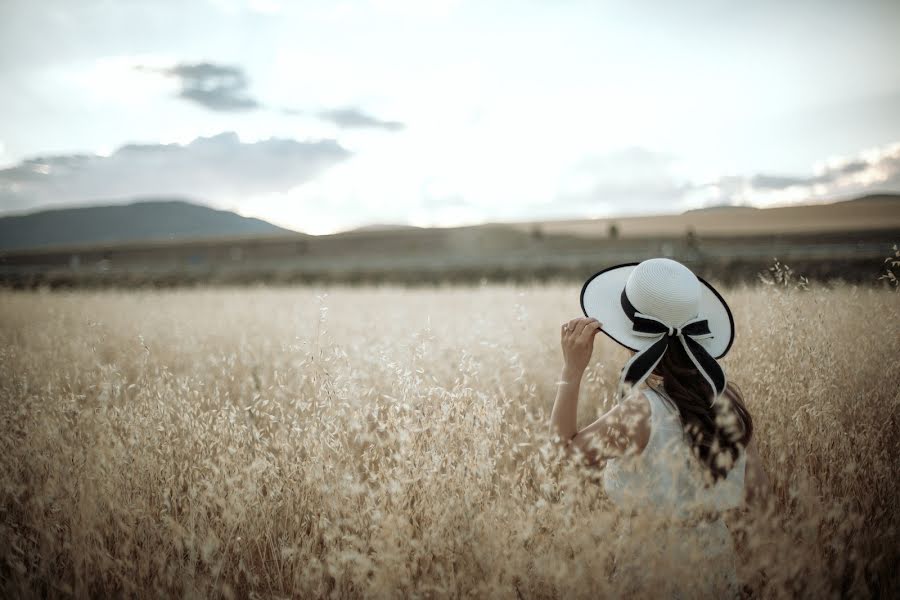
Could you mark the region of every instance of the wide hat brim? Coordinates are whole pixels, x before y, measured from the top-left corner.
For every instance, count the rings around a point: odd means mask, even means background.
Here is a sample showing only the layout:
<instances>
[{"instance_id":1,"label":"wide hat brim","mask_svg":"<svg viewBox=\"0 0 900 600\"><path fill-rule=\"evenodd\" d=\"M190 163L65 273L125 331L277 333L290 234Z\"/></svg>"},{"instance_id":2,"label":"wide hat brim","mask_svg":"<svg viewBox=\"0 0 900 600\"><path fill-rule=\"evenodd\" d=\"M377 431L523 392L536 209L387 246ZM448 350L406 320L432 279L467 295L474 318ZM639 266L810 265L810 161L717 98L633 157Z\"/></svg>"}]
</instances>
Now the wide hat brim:
<instances>
[{"instance_id":1,"label":"wide hat brim","mask_svg":"<svg viewBox=\"0 0 900 600\"><path fill-rule=\"evenodd\" d=\"M633 351L644 350L655 342L656 338L634 335L633 330L633 323L621 306L621 294L631 273L639 263L627 263L605 269L591 276L584 284L581 291L580 301L584 316L598 319L602 325L601 331L619 344ZM699 317L707 320L713 337L695 340L713 357L719 359L729 351L734 339L734 321L728 305L715 288L703 279L698 277L702 285L698 313Z\"/></svg>"}]
</instances>

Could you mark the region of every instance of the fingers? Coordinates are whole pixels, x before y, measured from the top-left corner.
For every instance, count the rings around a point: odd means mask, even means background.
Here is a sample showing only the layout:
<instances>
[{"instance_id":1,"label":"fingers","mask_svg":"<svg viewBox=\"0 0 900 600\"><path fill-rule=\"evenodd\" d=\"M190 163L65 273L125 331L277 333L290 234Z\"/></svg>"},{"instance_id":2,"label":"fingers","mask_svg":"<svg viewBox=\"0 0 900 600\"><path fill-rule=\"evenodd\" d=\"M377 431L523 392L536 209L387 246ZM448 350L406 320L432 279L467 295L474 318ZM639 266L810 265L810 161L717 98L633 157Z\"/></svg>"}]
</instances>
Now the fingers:
<instances>
[{"instance_id":1,"label":"fingers","mask_svg":"<svg viewBox=\"0 0 900 600\"><path fill-rule=\"evenodd\" d=\"M590 338L594 335L602 328L602 324L594 318L587 323L584 326L581 330L579 337L586 339Z\"/></svg>"},{"instance_id":2,"label":"fingers","mask_svg":"<svg viewBox=\"0 0 900 600\"><path fill-rule=\"evenodd\" d=\"M593 320L586 318L582 318L577 320L578 322L574 329L573 334L575 337L579 337L588 323Z\"/></svg>"},{"instance_id":3,"label":"fingers","mask_svg":"<svg viewBox=\"0 0 900 600\"><path fill-rule=\"evenodd\" d=\"M591 335L599 329L601 325L596 318L581 317L573 319L562 325L561 330L563 337L567 335L573 338L576 338L582 335L585 331L589 331Z\"/></svg>"}]
</instances>

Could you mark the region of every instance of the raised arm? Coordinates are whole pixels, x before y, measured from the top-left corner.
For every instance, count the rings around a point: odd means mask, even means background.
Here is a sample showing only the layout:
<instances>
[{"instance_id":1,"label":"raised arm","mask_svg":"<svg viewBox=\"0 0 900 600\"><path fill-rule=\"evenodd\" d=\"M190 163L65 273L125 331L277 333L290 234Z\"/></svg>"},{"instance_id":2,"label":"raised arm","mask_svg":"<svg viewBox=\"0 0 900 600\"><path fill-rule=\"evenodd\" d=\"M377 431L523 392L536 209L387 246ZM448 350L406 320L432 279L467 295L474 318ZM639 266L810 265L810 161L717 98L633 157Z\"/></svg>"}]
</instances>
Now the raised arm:
<instances>
[{"instance_id":1,"label":"raised arm","mask_svg":"<svg viewBox=\"0 0 900 600\"><path fill-rule=\"evenodd\" d=\"M602 326L597 319L577 318L561 325L561 341L564 363L557 385L557 395L551 414L551 430L563 441L570 441L577 433L576 415L581 379L591 357L595 335Z\"/></svg>"},{"instance_id":2,"label":"raised arm","mask_svg":"<svg viewBox=\"0 0 900 600\"><path fill-rule=\"evenodd\" d=\"M579 318L562 325L561 332L561 344L565 361L558 383L558 391L551 414L551 431L557 436L568 452L578 449L590 465L605 459L620 456L628 451L641 452L649 439L649 405L641 393L633 395L583 429L578 430L576 419L580 384L591 355L595 336L602 326L596 319Z\"/></svg>"}]
</instances>

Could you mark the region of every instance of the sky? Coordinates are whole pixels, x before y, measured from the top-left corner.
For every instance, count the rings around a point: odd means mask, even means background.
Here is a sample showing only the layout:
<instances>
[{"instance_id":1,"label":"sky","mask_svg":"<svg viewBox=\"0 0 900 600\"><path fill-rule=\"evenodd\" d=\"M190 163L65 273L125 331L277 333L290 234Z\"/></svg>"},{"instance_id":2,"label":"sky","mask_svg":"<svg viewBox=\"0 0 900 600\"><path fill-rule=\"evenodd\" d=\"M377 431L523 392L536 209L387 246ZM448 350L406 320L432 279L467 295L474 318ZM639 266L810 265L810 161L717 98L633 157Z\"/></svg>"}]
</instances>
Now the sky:
<instances>
[{"instance_id":1,"label":"sky","mask_svg":"<svg viewBox=\"0 0 900 600\"><path fill-rule=\"evenodd\" d=\"M16 214L48 207L119 203L147 197L182 197L309 233L328 233L376 223L446 226L484 222L670 213L722 204L767 206L833 199L900 188L900 2L811 0L735 2L724 0L611 2L567 0L361 0L355 1L175 0L0 0L0 214Z\"/></svg>"}]
</instances>

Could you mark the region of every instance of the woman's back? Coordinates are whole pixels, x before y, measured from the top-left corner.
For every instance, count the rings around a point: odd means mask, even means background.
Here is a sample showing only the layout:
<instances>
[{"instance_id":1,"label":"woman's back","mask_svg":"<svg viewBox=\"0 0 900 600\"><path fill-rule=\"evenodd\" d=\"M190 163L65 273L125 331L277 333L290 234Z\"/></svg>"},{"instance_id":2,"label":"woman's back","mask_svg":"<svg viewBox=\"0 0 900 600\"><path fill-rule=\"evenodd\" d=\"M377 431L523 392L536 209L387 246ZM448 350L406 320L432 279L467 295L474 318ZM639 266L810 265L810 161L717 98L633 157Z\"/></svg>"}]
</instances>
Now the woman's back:
<instances>
[{"instance_id":1,"label":"woman's back","mask_svg":"<svg viewBox=\"0 0 900 600\"><path fill-rule=\"evenodd\" d=\"M679 598L736 597L739 593L734 543L720 512L742 505L744 497L744 475L746 456L743 451L726 476L707 487L703 467L692 454L677 409L659 391L649 388L643 392L650 408L650 434L643 451L638 454L607 460L603 482L609 497L619 508L647 517L642 526L651 528L640 537L627 520L622 533L629 539L617 561L617 569L626 581L634 582L633 593L638 596L649 594L659 597Z\"/></svg>"},{"instance_id":2,"label":"woman's back","mask_svg":"<svg viewBox=\"0 0 900 600\"><path fill-rule=\"evenodd\" d=\"M663 516L686 518L701 513L715 513L741 506L744 498L744 474L747 456L742 451L726 476L709 487L699 461L693 456L677 409L663 394L649 387L642 390L650 408L650 433L646 446L639 454L608 460L604 474L604 485L611 500L622 508L649 509Z\"/></svg>"}]
</instances>

